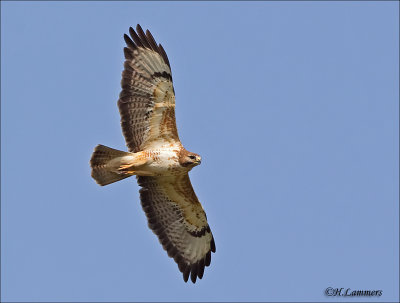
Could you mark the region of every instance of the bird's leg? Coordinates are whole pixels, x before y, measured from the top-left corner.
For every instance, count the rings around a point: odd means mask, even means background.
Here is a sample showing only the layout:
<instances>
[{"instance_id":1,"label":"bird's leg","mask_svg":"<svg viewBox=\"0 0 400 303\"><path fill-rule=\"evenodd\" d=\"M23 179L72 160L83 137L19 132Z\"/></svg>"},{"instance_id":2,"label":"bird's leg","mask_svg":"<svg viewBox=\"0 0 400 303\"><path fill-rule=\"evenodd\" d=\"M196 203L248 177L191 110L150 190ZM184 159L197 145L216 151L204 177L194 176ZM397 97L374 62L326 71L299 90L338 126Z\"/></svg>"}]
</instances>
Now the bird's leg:
<instances>
[{"instance_id":1,"label":"bird's leg","mask_svg":"<svg viewBox=\"0 0 400 303\"><path fill-rule=\"evenodd\" d=\"M133 175L135 174L135 170L133 169L133 165L130 165L126 164L128 165L120 165L119 169L118 167L118 172L125 174Z\"/></svg>"},{"instance_id":2,"label":"bird's leg","mask_svg":"<svg viewBox=\"0 0 400 303\"><path fill-rule=\"evenodd\" d=\"M118 172L120 172L126 174L134 175L140 167L146 164L148 160L147 155L143 152L137 152L128 157L122 157L120 160L118 168L117 167Z\"/></svg>"}]
</instances>

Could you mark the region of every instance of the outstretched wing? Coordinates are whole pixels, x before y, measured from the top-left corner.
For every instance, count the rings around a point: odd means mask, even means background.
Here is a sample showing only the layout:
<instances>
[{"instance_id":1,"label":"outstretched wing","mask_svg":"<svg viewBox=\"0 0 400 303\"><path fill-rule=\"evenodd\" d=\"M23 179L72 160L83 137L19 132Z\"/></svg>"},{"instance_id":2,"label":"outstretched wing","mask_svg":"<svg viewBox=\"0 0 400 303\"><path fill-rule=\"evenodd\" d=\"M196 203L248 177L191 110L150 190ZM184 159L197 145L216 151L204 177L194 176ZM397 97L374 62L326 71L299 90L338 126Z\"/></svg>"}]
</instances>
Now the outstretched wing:
<instances>
[{"instance_id":1,"label":"outstretched wing","mask_svg":"<svg viewBox=\"0 0 400 303\"><path fill-rule=\"evenodd\" d=\"M182 274L186 283L190 275L192 282L195 283L197 277L202 278L205 266L209 266L211 261L211 253L216 251L214 239L208 224L205 213L193 190L188 174L180 176L168 177L146 177L142 176L138 177L138 182L141 187L140 194L142 206L148 219L149 226L158 237L160 242L170 257L174 258Z\"/></svg>"},{"instance_id":2,"label":"outstretched wing","mask_svg":"<svg viewBox=\"0 0 400 303\"><path fill-rule=\"evenodd\" d=\"M181 144L178 136L175 119L175 97L170 66L168 58L161 44L157 44L148 29L145 34L139 24L137 25L136 32L131 28L129 30L131 38L125 34L124 38L127 45L124 49L125 60L121 83L122 89L118 102L118 106L121 114L121 124L123 132L129 151L134 152L152 148L156 148L168 144Z\"/></svg>"}]
</instances>

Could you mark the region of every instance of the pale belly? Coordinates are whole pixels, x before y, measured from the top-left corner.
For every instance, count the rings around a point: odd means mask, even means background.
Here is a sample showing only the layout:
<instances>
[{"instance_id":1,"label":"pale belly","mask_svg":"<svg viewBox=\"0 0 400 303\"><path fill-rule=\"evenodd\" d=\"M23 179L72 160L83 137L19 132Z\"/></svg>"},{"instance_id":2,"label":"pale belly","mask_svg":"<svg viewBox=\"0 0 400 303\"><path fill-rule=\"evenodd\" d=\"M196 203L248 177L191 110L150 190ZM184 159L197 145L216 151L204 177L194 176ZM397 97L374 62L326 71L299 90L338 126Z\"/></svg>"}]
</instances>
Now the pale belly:
<instances>
[{"instance_id":1,"label":"pale belly","mask_svg":"<svg viewBox=\"0 0 400 303\"><path fill-rule=\"evenodd\" d=\"M136 167L134 175L151 176L162 176L175 175L180 174L186 172L186 169L182 167L179 163L176 151L170 150L159 150L146 152L146 156L147 160L145 164L140 166Z\"/></svg>"}]
</instances>

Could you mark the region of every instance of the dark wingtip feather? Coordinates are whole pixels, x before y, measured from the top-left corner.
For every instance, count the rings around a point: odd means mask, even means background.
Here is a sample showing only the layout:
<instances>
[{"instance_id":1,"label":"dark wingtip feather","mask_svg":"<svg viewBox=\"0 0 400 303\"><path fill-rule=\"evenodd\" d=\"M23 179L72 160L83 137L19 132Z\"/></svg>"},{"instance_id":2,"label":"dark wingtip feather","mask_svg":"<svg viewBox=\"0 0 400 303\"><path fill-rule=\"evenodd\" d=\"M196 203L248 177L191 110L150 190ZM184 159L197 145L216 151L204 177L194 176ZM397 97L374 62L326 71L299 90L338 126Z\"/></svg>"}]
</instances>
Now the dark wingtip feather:
<instances>
[{"instance_id":1,"label":"dark wingtip feather","mask_svg":"<svg viewBox=\"0 0 400 303\"><path fill-rule=\"evenodd\" d=\"M196 283L197 276L198 270L198 263L196 263L192 265L191 270L191 279L192 283Z\"/></svg>"},{"instance_id":2,"label":"dark wingtip feather","mask_svg":"<svg viewBox=\"0 0 400 303\"><path fill-rule=\"evenodd\" d=\"M190 266L188 266L183 273L183 278L184 282L187 282L189 277L190 271Z\"/></svg>"},{"instance_id":3,"label":"dark wingtip feather","mask_svg":"<svg viewBox=\"0 0 400 303\"><path fill-rule=\"evenodd\" d=\"M148 43L147 38L143 30L139 24L138 24L136 28L136 31L141 40L142 43L144 47L149 48L147 49L151 49L149 42Z\"/></svg>"},{"instance_id":4,"label":"dark wingtip feather","mask_svg":"<svg viewBox=\"0 0 400 303\"><path fill-rule=\"evenodd\" d=\"M160 53L163 58L165 63L171 68L170 65L170 63L166 53L162 45L160 43L159 46Z\"/></svg>"},{"instance_id":5,"label":"dark wingtip feather","mask_svg":"<svg viewBox=\"0 0 400 303\"><path fill-rule=\"evenodd\" d=\"M136 25L136 31L131 27L129 27L129 31L130 37L125 34L124 39L129 48L134 49L138 47L147 48L152 50L158 53L163 59L170 69L171 68L169 60L165 51L161 44L157 44L153 36L149 30L146 30L146 34L143 30L139 23Z\"/></svg>"},{"instance_id":6,"label":"dark wingtip feather","mask_svg":"<svg viewBox=\"0 0 400 303\"><path fill-rule=\"evenodd\" d=\"M205 266L209 266L211 263L211 251L208 251L205 258Z\"/></svg>"},{"instance_id":7,"label":"dark wingtip feather","mask_svg":"<svg viewBox=\"0 0 400 303\"><path fill-rule=\"evenodd\" d=\"M201 280L202 278L204 273L205 265L205 260L204 258L202 259L198 262L198 276Z\"/></svg>"},{"instance_id":8,"label":"dark wingtip feather","mask_svg":"<svg viewBox=\"0 0 400 303\"><path fill-rule=\"evenodd\" d=\"M155 52L160 53L160 52L154 38L149 30L146 30L146 36L149 43L151 47Z\"/></svg>"},{"instance_id":9,"label":"dark wingtip feather","mask_svg":"<svg viewBox=\"0 0 400 303\"><path fill-rule=\"evenodd\" d=\"M214 239L213 236L210 244L211 246L211 251L215 253L216 252L216 248Z\"/></svg>"},{"instance_id":10,"label":"dark wingtip feather","mask_svg":"<svg viewBox=\"0 0 400 303\"><path fill-rule=\"evenodd\" d=\"M138 47L144 47L139 37L136 33L132 27L130 27L129 30L130 35L133 40Z\"/></svg>"},{"instance_id":11,"label":"dark wingtip feather","mask_svg":"<svg viewBox=\"0 0 400 303\"><path fill-rule=\"evenodd\" d=\"M181 273L182 271L182 274L185 270L187 266L185 262L183 260L179 262L176 263L178 263L178 267Z\"/></svg>"},{"instance_id":12,"label":"dark wingtip feather","mask_svg":"<svg viewBox=\"0 0 400 303\"><path fill-rule=\"evenodd\" d=\"M134 49L135 47L136 49L136 46L133 41L132 41L128 35L124 34L124 39L128 47L130 47Z\"/></svg>"}]
</instances>

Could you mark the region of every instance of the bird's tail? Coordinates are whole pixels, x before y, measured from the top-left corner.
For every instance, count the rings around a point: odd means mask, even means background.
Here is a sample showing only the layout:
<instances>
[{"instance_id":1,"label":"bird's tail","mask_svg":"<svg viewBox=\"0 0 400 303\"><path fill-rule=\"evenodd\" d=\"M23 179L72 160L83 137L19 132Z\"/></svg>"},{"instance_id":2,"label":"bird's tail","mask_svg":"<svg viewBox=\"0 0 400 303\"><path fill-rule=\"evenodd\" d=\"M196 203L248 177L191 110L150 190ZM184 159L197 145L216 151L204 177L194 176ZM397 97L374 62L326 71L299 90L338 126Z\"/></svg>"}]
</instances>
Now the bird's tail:
<instances>
[{"instance_id":1,"label":"bird's tail","mask_svg":"<svg viewBox=\"0 0 400 303\"><path fill-rule=\"evenodd\" d=\"M106 146L102 145L97 145L95 148L90 161L90 165L92 170L91 175L99 185L104 186L126 178L132 176L132 174L128 174L118 170L123 163L130 162L133 157L132 153L125 152L110 148Z\"/></svg>"}]
</instances>

